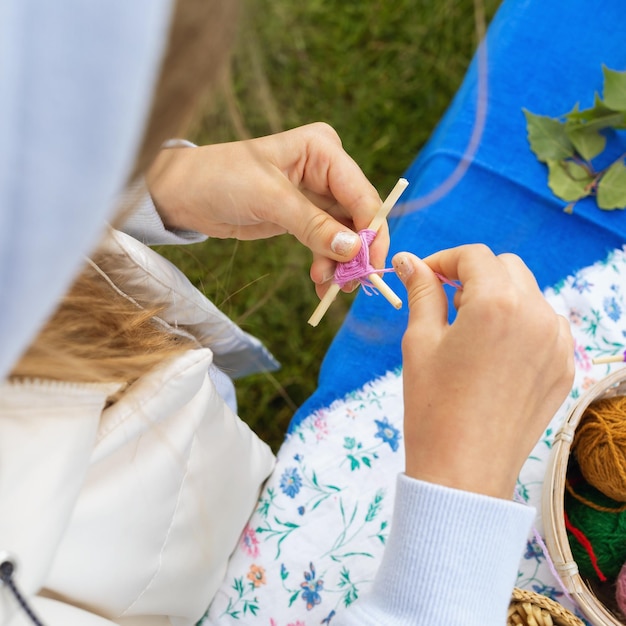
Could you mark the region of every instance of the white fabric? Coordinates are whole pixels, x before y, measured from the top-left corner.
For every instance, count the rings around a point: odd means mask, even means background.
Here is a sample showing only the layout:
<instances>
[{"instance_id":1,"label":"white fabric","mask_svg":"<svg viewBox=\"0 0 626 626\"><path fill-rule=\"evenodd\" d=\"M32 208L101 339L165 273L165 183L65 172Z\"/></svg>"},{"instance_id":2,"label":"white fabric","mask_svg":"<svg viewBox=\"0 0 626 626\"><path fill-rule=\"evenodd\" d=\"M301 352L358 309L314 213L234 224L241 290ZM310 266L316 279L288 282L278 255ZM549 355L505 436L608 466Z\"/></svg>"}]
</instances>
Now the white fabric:
<instances>
[{"instance_id":1,"label":"white fabric","mask_svg":"<svg viewBox=\"0 0 626 626\"><path fill-rule=\"evenodd\" d=\"M404 476L403 407L403 382L400 370L374 380L329 407L316 411L299 423L281 446L274 471L266 483L258 505L229 564L228 571L202 626L299 626L365 624L438 626L445 624L503 624L520 557L535 511L516 503L413 480Z\"/></svg>"},{"instance_id":2,"label":"white fabric","mask_svg":"<svg viewBox=\"0 0 626 626\"><path fill-rule=\"evenodd\" d=\"M132 237L121 232L111 229L100 249L106 253L106 266L102 268L108 273L120 270L124 273L113 280L142 306L151 305L161 307L159 316L175 328L181 328L191 333L202 345L210 346L214 354L215 365L234 378L261 371L274 370L279 365L259 340L240 329L193 285L180 270L157 253Z\"/></svg>"},{"instance_id":3,"label":"white fabric","mask_svg":"<svg viewBox=\"0 0 626 626\"><path fill-rule=\"evenodd\" d=\"M116 389L117 385L79 385L56 383L34 385L29 384L0 385L0 509L6 513L0 516L0 549L11 553L19 561L19 583L24 590L31 593L40 588L48 574L51 562L67 525L84 476L95 440L100 416L106 397ZM16 608L7 591L3 586L0 607L0 624L8 623L8 618Z\"/></svg>"},{"instance_id":4,"label":"white fabric","mask_svg":"<svg viewBox=\"0 0 626 626\"><path fill-rule=\"evenodd\" d=\"M46 624L92 625L114 622L126 626L149 624L187 625L199 620L222 580L228 559L253 508L261 485L275 464L271 450L234 414L235 396L231 379L215 364L213 350L200 347L162 365L135 383L114 405L102 412L106 399L119 385L90 385L33 381L0 385L0 510L12 512L0 517L0 550L14 555L18 563L17 584L30 598ZM201 344L213 345L233 374L278 365L259 341L245 333L219 311L167 260L131 237L111 229L101 249L107 252L103 266L116 289L142 306L162 306L160 322L172 332L197 332ZM20 625L27 619L5 587L0 589L0 624Z\"/></svg>"},{"instance_id":5,"label":"white fabric","mask_svg":"<svg viewBox=\"0 0 626 626\"><path fill-rule=\"evenodd\" d=\"M393 521L388 543L371 594L335 620L336 626L357 626L457 625L461 626L504 625L517 570L517 564L535 513L533 508L477 494L462 492L436 485L410 479L401 475L398 480Z\"/></svg>"},{"instance_id":6,"label":"white fabric","mask_svg":"<svg viewBox=\"0 0 626 626\"><path fill-rule=\"evenodd\" d=\"M77 606L120 624L141 624L149 616L164 616L148 623L191 625L201 616L222 579L230 555L258 497L260 487L275 463L270 450L228 409L206 373L213 357L209 349L196 349L166 363L138 381L117 402L101 414L101 408L112 387L31 382L3 385L0 391L1 438L0 509L12 514L0 516L0 547L16 556L18 563L17 584L29 595L37 593ZM0 597L0 623L5 624L16 604L5 592ZM63 624L84 624L69 608Z\"/></svg>"},{"instance_id":7,"label":"white fabric","mask_svg":"<svg viewBox=\"0 0 626 626\"><path fill-rule=\"evenodd\" d=\"M109 0L105 2L73 0L1 0L0 5L0 271L0 380L4 377L69 284L83 257L94 245L123 188L141 138L162 53L167 39L172 0Z\"/></svg>"},{"instance_id":8,"label":"white fabric","mask_svg":"<svg viewBox=\"0 0 626 626\"><path fill-rule=\"evenodd\" d=\"M574 340L576 375L570 392L530 454L518 477L517 494L528 507L396 476L403 470L403 384L401 370L388 373L300 421L280 448L275 469L265 485L257 507L230 562L228 572L203 623L224 626L312 626L316 625L465 626L503 625L512 584L545 595L582 617L581 610L556 578L540 538L547 512L541 508L545 468L554 461L551 450L566 417L588 388L617 369L624 370L624 363L592 364L592 357L622 355L626 345L626 247L560 281L544 294L549 305L570 321ZM535 508L540 511L531 533L526 537Z\"/></svg>"}]
</instances>

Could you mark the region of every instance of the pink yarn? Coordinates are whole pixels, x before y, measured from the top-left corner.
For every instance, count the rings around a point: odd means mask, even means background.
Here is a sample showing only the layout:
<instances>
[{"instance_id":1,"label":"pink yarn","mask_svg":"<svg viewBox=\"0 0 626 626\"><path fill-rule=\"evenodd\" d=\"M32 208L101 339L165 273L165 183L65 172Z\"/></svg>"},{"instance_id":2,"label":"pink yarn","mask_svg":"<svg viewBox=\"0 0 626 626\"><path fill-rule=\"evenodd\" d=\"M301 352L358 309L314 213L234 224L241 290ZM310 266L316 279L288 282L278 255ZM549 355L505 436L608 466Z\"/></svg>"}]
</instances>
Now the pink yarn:
<instances>
[{"instance_id":1,"label":"pink yarn","mask_svg":"<svg viewBox=\"0 0 626 626\"><path fill-rule=\"evenodd\" d=\"M463 288L461 284L456 281L451 280L439 273L435 272L436 276L437 276L441 283L452 287L458 290L462 290Z\"/></svg>"},{"instance_id":2,"label":"pink yarn","mask_svg":"<svg viewBox=\"0 0 626 626\"><path fill-rule=\"evenodd\" d=\"M622 614L626 616L626 563L622 567L615 583L615 596L617 604Z\"/></svg>"},{"instance_id":3,"label":"pink yarn","mask_svg":"<svg viewBox=\"0 0 626 626\"><path fill-rule=\"evenodd\" d=\"M375 293L374 285L366 278L373 273L384 273L394 271L393 268L378 270L373 267L370 263L369 247L376 236L377 232L369 229L365 229L358 232L360 238L362 243L359 253L350 261L337 264L333 281L342 287L353 281L359 281L368 295L372 295L372 289Z\"/></svg>"},{"instance_id":4,"label":"pink yarn","mask_svg":"<svg viewBox=\"0 0 626 626\"><path fill-rule=\"evenodd\" d=\"M377 270L370 263L369 247L377 235L376 231L369 229L365 229L358 232L362 245L358 254L350 261L337 264L334 276L334 282L342 287L353 281L359 281L368 295L376 292L375 287L367 277L373 273L379 274L396 271L392 268ZM438 273L435 273L442 283L450 286L456 289L462 290L462 285L455 281L453 281Z\"/></svg>"}]
</instances>

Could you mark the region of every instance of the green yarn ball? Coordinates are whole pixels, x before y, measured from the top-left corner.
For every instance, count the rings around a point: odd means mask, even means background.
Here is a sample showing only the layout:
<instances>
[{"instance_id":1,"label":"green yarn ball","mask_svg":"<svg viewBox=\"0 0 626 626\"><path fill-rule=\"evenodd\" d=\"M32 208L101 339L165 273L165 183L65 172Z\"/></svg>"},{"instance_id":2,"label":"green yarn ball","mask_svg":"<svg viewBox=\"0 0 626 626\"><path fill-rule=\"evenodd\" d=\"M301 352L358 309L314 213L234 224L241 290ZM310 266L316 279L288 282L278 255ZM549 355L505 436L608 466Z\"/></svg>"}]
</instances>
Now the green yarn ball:
<instances>
[{"instance_id":1,"label":"green yarn ball","mask_svg":"<svg viewBox=\"0 0 626 626\"><path fill-rule=\"evenodd\" d=\"M564 504L565 510L572 525L583 533L592 545L599 568L609 581L614 581L617 577L626 560L626 511L619 513L599 511L577 500L566 491ZM569 531L567 533L572 554L582 576L590 580L600 580L592 564L587 551ZM625 503L615 501L602 493L584 481L575 481L573 485L574 491L579 495L595 504L605 507L615 509L622 507Z\"/></svg>"}]
</instances>

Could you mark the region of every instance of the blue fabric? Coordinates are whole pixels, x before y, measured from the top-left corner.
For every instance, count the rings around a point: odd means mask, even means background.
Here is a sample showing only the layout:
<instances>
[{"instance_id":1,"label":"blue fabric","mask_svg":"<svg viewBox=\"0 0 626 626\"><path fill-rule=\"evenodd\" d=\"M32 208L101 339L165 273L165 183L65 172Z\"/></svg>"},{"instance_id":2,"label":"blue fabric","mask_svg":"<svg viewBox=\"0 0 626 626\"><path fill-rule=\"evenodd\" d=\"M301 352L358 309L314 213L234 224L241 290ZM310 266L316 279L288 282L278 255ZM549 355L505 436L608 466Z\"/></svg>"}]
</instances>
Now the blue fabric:
<instances>
[{"instance_id":1,"label":"blue fabric","mask_svg":"<svg viewBox=\"0 0 626 626\"><path fill-rule=\"evenodd\" d=\"M530 266L542 288L555 284L575 270L595 262L626 241L626 215L625 211L600 211L592 198L577 203L573 216L563 212L565 203L553 195L547 185L547 170L529 149L523 108L542 115L557 116L571 110L578 101L583 109L592 106L594 93L603 90L602 64L619 71L626 70L626 50L621 33L626 29L626 7L622 0L606 0L601 9L591 11L586 0L505 0L491 24L487 36L489 94L486 127L471 167L453 190L435 204L413 211L411 205L442 183L455 168L467 147L475 122L478 76L476 58L472 63L462 85L427 145L404 173L410 184L389 224L392 232L390 255L406 249L421 256L456 245L479 242L487 243L495 252L516 252ZM398 313L383 297L369 297L361 292L323 360L318 388L293 417L292 426L306 416L401 364L401 338L409 316L406 307ZM609 139L614 157L626 151L626 137L615 135ZM404 288L396 277L388 274L385 279L398 294L404 295Z\"/></svg>"}]
</instances>

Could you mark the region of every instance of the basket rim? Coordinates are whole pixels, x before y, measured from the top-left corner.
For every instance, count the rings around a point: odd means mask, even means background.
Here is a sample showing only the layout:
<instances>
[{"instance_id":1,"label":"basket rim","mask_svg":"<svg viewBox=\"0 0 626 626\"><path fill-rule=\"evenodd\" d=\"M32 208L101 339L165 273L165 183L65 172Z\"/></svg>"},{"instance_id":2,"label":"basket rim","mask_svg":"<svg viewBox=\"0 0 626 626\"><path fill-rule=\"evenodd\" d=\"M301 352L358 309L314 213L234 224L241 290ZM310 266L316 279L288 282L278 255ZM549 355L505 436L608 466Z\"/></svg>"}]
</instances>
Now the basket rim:
<instances>
[{"instance_id":1,"label":"basket rim","mask_svg":"<svg viewBox=\"0 0 626 626\"><path fill-rule=\"evenodd\" d=\"M544 481L542 493L542 507L545 539L549 554L565 588L577 602L587 617L595 624L606 626L623 626L607 608L597 599L580 574L570 548L564 521L564 496L567 467L575 430L588 406L595 400L626 394L626 368L620 368L597 382L591 387L575 402L562 426L556 434Z\"/></svg>"}]
</instances>

